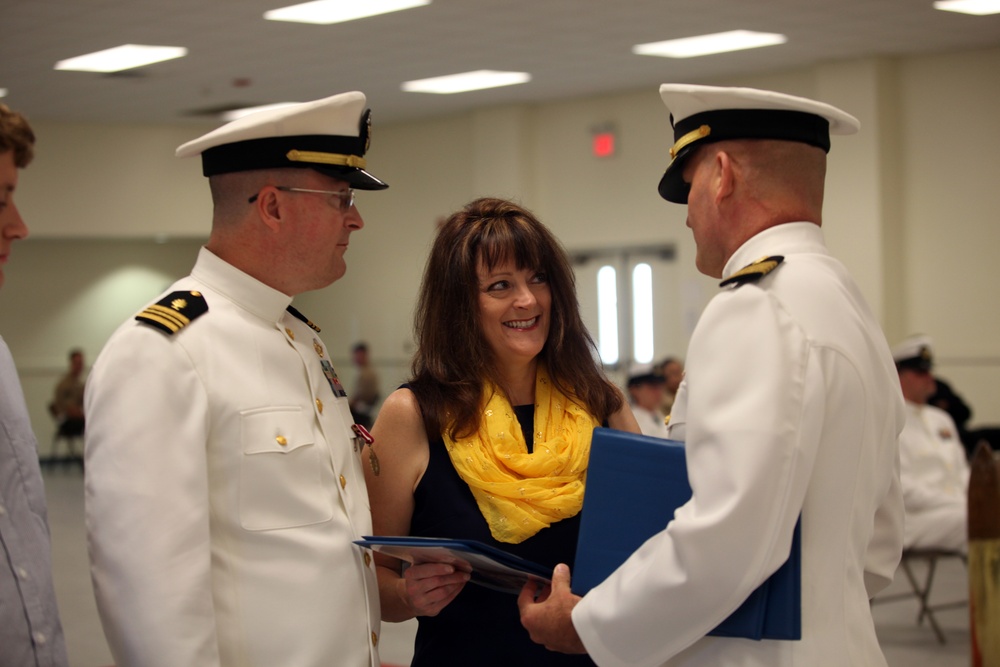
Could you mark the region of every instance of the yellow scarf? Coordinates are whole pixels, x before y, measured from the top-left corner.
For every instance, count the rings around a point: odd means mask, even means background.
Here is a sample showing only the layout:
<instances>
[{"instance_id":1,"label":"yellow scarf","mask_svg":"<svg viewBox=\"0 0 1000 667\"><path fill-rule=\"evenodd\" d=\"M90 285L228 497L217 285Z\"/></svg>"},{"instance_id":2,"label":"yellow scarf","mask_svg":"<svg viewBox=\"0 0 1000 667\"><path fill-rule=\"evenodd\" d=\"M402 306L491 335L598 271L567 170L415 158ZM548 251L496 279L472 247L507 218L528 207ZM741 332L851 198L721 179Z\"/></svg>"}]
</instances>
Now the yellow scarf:
<instances>
[{"instance_id":1,"label":"yellow scarf","mask_svg":"<svg viewBox=\"0 0 1000 667\"><path fill-rule=\"evenodd\" d=\"M484 415L478 432L469 437L453 441L446 431L444 441L452 463L459 475L469 486L494 538L502 542L519 543L555 522L575 515L581 510L592 432L599 422L584 409L553 386L543 365L539 365L536 376L533 452L529 453L519 424L510 403L495 386L486 386Z\"/></svg>"}]
</instances>

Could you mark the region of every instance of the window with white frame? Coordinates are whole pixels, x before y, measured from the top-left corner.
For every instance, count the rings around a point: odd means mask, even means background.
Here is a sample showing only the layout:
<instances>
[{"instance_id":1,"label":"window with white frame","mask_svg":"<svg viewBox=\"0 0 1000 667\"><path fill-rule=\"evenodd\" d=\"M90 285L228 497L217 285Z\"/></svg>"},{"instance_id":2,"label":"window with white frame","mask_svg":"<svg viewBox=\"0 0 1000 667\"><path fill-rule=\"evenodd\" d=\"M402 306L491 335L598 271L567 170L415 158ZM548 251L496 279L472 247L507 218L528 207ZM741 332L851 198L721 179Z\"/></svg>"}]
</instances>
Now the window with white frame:
<instances>
[{"instance_id":1,"label":"window with white frame","mask_svg":"<svg viewBox=\"0 0 1000 667\"><path fill-rule=\"evenodd\" d=\"M577 291L583 319L595 340L603 366L610 369L626 369L632 362L651 363L662 357L678 353L680 346L680 318L673 295L677 293L673 268L675 252L673 246L652 246L635 248L613 248L573 253L577 282Z\"/></svg>"}]
</instances>

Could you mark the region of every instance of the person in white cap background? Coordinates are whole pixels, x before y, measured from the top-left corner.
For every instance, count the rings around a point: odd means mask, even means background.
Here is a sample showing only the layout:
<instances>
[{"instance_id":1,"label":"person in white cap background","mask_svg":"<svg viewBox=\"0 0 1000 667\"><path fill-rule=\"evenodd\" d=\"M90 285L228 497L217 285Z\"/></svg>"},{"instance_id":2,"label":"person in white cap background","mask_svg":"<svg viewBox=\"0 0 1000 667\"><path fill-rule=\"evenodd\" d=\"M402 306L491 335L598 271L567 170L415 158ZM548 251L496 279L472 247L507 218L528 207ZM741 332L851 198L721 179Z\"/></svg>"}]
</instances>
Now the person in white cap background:
<instances>
[{"instance_id":1,"label":"person in white cap background","mask_svg":"<svg viewBox=\"0 0 1000 667\"><path fill-rule=\"evenodd\" d=\"M627 383L630 407L636 419L643 434L663 438L667 438L666 416L660 409L666 390L666 378L655 368L649 364L637 364L631 368Z\"/></svg>"},{"instance_id":2,"label":"person in white cap background","mask_svg":"<svg viewBox=\"0 0 1000 667\"><path fill-rule=\"evenodd\" d=\"M568 567L555 568L551 589L524 588L520 598L522 620L534 639L557 651L587 651L598 665L807 665L812 666L883 665L868 600L891 581L902 549L903 509L899 483L897 441L906 417L889 345L856 284L825 246L821 229L826 159L831 134L851 134L860 127L856 119L837 108L811 100L760 90L667 84L659 91L672 116L675 144L658 192L667 200L688 205L687 221L697 246L696 266L704 274L721 279L721 291L709 302L692 335L686 357L686 372L672 410L668 437L684 441L693 496L662 531L648 540L615 572L581 599L571 594ZM794 529L801 517L801 639L791 641L707 636L789 557Z\"/></svg>"},{"instance_id":3,"label":"person in white cap background","mask_svg":"<svg viewBox=\"0 0 1000 667\"><path fill-rule=\"evenodd\" d=\"M348 400L316 326L291 306L294 295L328 286L345 274L349 239L364 223L354 203L354 189L379 190L388 186L365 170L371 122L364 94L353 92L244 117L178 148L178 157L200 156L214 204L211 234L192 271L114 333L93 366L86 393L86 517L92 577L104 631L118 667L151 667L380 665L377 649L380 613L375 572L368 555L352 541L372 530L359 443L352 429Z\"/></svg>"},{"instance_id":4,"label":"person in white cap background","mask_svg":"<svg viewBox=\"0 0 1000 667\"><path fill-rule=\"evenodd\" d=\"M928 336L918 335L905 339L892 349L906 408L906 423L900 438L900 473L906 517L904 544L906 548L938 548L967 551L967 497L970 468L956 425L948 413L928 403L928 399L936 392L936 382L932 374L933 366L932 341Z\"/></svg>"}]
</instances>

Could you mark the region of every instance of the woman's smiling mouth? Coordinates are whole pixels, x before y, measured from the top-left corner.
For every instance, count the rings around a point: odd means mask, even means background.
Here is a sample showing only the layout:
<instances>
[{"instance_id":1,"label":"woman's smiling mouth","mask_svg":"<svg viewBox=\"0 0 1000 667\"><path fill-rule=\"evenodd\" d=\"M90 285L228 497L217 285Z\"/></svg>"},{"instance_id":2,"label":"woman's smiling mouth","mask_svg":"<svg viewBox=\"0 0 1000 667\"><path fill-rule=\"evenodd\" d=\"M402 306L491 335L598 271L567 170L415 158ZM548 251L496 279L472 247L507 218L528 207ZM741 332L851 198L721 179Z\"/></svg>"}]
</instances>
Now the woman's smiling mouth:
<instances>
[{"instance_id":1,"label":"woman's smiling mouth","mask_svg":"<svg viewBox=\"0 0 1000 667\"><path fill-rule=\"evenodd\" d=\"M536 316L527 320L516 320L508 321L503 323L505 327L516 329L527 329L533 327L539 322L540 316Z\"/></svg>"}]
</instances>

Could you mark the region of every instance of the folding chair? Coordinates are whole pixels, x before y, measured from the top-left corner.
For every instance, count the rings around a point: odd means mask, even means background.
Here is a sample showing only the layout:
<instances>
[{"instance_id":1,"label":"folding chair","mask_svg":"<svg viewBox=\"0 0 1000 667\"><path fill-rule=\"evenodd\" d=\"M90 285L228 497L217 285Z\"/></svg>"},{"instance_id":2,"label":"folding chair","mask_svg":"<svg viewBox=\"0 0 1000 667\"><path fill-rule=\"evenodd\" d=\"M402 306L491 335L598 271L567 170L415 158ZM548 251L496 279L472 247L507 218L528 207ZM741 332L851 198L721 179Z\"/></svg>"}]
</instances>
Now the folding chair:
<instances>
[{"instance_id":1,"label":"folding chair","mask_svg":"<svg viewBox=\"0 0 1000 667\"><path fill-rule=\"evenodd\" d=\"M917 620L918 625L922 625L925 617L934 632L940 644L946 644L946 638L935 617L934 612L968 606L968 600L963 600L943 603L931 604L929 600L936 571L938 560L946 558L959 558L967 568L967 555L959 551L939 549L907 549L903 551L900 565L911 587L911 591L876 598L873 603L887 602L916 597L919 606ZM921 581L913 564L919 560L925 563L926 573Z\"/></svg>"}]
</instances>

